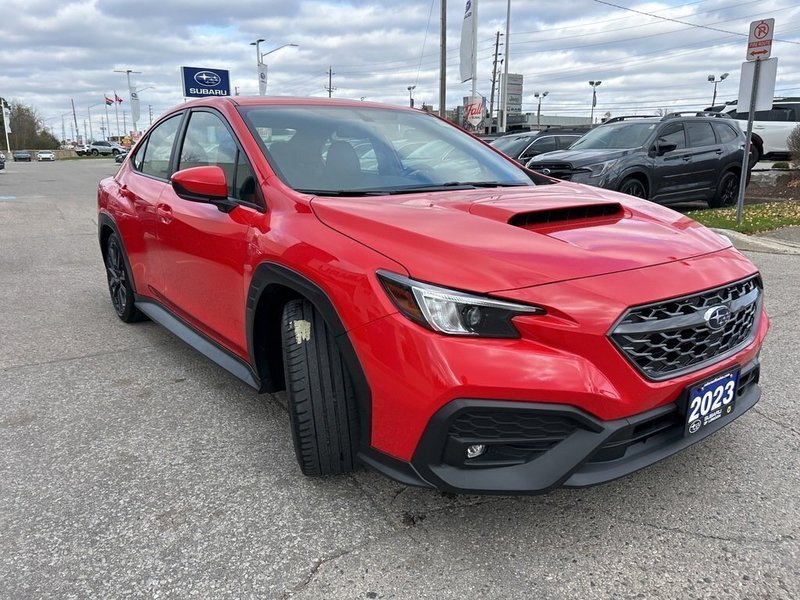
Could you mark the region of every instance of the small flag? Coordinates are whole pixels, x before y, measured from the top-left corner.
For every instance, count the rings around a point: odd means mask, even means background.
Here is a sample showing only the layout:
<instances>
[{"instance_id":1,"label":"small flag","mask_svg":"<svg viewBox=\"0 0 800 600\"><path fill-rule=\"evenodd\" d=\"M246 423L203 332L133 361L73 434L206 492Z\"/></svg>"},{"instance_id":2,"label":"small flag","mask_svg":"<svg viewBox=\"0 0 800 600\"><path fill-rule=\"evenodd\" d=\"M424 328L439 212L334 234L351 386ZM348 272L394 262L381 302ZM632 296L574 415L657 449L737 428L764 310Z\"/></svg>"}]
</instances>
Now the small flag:
<instances>
[{"instance_id":1,"label":"small flag","mask_svg":"<svg viewBox=\"0 0 800 600\"><path fill-rule=\"evenodd\" d=\"M114 102L114 101L106 96L104 96L105 103L108 107L108 105L112 105Z\"/></svg>"},{"instance_id":2,"label":"small flag","mask_svg":"<svg viewBox=\"0 0 800 600\"><path fill-rule=\"evenodd\" d=\"M123 101L122 97L121 99L115 92L115 101L118 103L122 103Z\"/></svg>"},{"instance_id":3,"label":"small flag","mask_svg":"<svg viewBox=\"0 0 800 600\"><path fill-rule=\"evenodd\" d=\"M593 89L593 95L592 106L593 108L596 107L597 103L596 95L596 91Z\"/></svg>"}]
</instances>

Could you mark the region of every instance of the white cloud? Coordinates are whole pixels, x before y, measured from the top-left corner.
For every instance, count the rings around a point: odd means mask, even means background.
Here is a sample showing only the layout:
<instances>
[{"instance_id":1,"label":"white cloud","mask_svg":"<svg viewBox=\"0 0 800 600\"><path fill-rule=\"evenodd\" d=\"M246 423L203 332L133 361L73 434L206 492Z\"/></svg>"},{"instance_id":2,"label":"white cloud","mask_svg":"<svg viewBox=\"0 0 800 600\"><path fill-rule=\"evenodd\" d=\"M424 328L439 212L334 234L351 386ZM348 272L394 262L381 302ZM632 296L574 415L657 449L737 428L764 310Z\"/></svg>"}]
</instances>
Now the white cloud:
<instances>
[{"instance_id":1,"label":"white cloud","mask_svg":"<svg viewBox=\"0 0 800 600\"><path fill-rule=\"evenodd\" d=\"M132 68L146 115L150 104L157 115L182 100L179 73L181 65L227 68L231 71L232 84L248 95L257 92L255 50L248 42L263 37L262 52L290 42L300 45L269 55L269 93L324 96L328 66L333 66L335 95L406 105L409 85L416 85L415 98L438 106L439 1L358 0L346 1L301 0L294 2L235 0L225 3L214 2L143 0L128 2L100 0L62 1L55 7L49 0L4 0L0 30L3 47L0 96L32 105L55 124L74 98L80 123L87 108L115 90L127 100L125 76L113 71ZM599 79L598 112L650 112L659 107L699 108L710 104L712 89L706 76L730 72L730 77L717 87L720 100L735 98L746 39L739 35L697 28L621 10L589 0L536 3L512 0L511 72L525 74L524 109L535 110L533 91L550 91L542 106L543 112L588 116L591 95L588 79ZM713 0L642 2L616 1L637 10L742 34L753 19L775 17L776 38L800 42L800 7L795 0ZM496 30L504 30L506 0L479 0L479 91L488 96ZM471 86L458 83L458 43L464 2L451 0L448 12L448 106L455 106ZM800 96L800 45L776 41L772 53L780 58L776 94Z\"/></svg>"}]
</instances>

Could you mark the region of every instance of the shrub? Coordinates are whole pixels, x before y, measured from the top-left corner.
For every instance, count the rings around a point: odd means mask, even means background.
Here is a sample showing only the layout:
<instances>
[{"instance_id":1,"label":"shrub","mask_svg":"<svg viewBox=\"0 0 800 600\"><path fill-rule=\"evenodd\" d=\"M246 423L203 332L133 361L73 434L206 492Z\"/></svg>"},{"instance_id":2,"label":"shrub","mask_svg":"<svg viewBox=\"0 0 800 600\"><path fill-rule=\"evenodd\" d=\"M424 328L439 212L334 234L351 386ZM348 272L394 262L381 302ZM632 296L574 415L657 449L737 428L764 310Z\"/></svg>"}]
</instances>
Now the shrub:
<instances>
[{"instance_id":1,"label":"shrub","mask_svg":"<svg viewBox=\"0 0 800 600\"><path fill-rule=\"evenodd\" d=\"M790 166L789 162L785 161L778 161L780 162L776 162L772 165L772 169L788 169L791 167Z\"/></svg>"},{"instance_id":2,"label":"shrub","mask_svg":"<svg viewBox=\"0 0 800 600\"><path fill-rule=\"evenodd\" d=\"M794 165L800 167L800 125L798 125L790 134L787 141L788 148L791 154Z\"/></svg>"}]
</instances>

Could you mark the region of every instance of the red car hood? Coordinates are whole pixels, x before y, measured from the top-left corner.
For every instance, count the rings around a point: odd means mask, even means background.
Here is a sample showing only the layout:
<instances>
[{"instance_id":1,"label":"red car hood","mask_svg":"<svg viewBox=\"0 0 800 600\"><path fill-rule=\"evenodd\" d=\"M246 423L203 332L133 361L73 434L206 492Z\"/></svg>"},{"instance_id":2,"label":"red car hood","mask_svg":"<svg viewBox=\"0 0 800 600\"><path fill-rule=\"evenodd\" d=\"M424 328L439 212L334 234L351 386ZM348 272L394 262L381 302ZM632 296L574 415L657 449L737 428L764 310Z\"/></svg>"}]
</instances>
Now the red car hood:
<instances>
[{"instance_id":1,"label":"red car hood","mask_svg":"<svg viewBox=\"0 0 800 600\"><path fill-rule=\"evenodd\" d=\"M721 250L731 245L725 239L673 210L613 192L575 184L559 183L525 188L501 188L376 197L315 197L310 201L314 212L323 223L404 265L412 278L450 287L485 293L617 272L681 260Z\"/></svg>"}]
</instances>

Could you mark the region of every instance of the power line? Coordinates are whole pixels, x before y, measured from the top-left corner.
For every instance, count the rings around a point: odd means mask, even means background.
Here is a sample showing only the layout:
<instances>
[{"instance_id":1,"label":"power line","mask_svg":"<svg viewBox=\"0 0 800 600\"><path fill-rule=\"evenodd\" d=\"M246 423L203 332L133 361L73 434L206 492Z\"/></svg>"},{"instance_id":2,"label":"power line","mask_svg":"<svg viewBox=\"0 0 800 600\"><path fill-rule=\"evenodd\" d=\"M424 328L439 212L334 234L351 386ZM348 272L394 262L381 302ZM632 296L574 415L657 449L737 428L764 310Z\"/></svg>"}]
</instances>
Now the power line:
<instances>
[{"instance_id":1,"label":"power line","mask_svg":"<svg viewBox=\"0 0 800 600\"><path fill-rule=\"evenodd\" d=\"M603 0L592 0L595 2L623 10L663 20L690 26L691 27L705 29L742 37L749 37L749 34L739 33L703 25L696 24L681 20L662 16L622 6ZM800 42L778 39L776 38L772 41L779 41L793 44L800 45Z\"/></svg>"}]
</instances>

